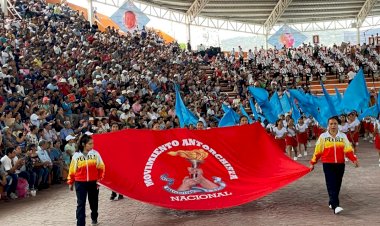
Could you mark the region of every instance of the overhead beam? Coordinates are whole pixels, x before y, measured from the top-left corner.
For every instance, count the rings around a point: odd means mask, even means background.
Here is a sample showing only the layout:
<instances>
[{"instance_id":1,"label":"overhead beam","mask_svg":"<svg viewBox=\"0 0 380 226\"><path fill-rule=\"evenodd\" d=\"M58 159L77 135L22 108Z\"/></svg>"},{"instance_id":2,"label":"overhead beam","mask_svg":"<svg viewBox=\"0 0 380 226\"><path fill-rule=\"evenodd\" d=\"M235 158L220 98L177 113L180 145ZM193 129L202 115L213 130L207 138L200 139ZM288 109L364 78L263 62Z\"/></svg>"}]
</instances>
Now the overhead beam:
<instances>
[{"instance_id":1,"label":"overhead beam","mask_svg":"<svg viewBox=\"0 0 380 226\"><path fill-rule=\"evenodd\" d=\"M282 15L288 7L291 4L292 0L279 0L275 7L272 11L271 13L264 24L264 28L265 28L267 33L271 32L270 31L277 22L278 20Z\"/></svg>"},{"instance_id":2,"label":"overhead beam","mask_svg":"<svg viewBox=\"0 0 380 226\"><path fill-rule=\"evenodd\" d=\"M194 20L201 12L210 0L194 0L194 1L186 13L186 14L188 21L189 24L193 22Z\"/></svg>"},{"instance_id":3,"label":"overhead beam","mask_svg":"<svg viewBox=\"0 0 380 226\"><path fill-rule=\"evenodd\" d=\"M364 4L356 17L357 28L360 28L365 20L372 10L375 5L377 1L378 0L366 0Z\"/></svg>"}]
</instances>

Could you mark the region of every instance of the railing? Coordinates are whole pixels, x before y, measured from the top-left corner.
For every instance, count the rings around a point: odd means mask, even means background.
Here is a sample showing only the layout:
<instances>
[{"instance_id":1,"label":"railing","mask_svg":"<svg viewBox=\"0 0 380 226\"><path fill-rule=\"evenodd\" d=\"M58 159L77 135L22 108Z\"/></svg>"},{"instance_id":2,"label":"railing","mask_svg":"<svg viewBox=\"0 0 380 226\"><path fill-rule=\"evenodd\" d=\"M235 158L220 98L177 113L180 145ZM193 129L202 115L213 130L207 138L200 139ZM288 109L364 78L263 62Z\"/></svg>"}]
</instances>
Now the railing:
<instances>
[{"instance_id":1,"label":"railing","mask_svg":"<svg viewBox=\"0 0 380 226\"><path fill-rule=\"evenodd\" d=\"M14 2L11 0L7 0L7 8L9 13L15 18L23 19L22 18L20 14L19 14L14 5Z\"/></svg>"}]
</instances>

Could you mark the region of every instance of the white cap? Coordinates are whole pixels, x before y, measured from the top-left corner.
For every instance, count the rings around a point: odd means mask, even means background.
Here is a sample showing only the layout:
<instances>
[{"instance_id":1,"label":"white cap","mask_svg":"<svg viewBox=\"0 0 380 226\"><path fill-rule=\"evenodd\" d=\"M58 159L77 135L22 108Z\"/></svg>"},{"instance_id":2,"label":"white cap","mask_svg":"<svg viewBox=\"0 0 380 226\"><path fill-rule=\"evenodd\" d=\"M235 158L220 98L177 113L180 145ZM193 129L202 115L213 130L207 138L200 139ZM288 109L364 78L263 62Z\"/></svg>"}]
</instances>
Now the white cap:
<instances>
[{"instance_id":1,"label":"white cap","mask_svg":"<svg viewBox=\"0 0 380 226\"><path fill-rule=\"evenodd\" d=\"M76 137L71 135L69 135L64 139L67 141L73 140L77 138Z\"/></svg>"}]
</instances>

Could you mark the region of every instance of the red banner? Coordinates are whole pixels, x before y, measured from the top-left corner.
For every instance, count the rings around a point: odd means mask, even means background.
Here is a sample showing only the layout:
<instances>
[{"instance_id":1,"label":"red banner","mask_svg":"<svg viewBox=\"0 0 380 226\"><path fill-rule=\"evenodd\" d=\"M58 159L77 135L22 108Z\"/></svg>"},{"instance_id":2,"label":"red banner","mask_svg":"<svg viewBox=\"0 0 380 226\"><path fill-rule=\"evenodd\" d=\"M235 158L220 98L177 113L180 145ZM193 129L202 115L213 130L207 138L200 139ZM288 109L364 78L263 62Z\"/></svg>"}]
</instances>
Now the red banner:
<instances>
[{"instance_id":1,"label":"red banner","mask_svg":"<svg viewBox=\"0 0 380 226\"><path fill-rule=\"evenodd\" d=\"M309 172L308 168L288 158L277 146L273 140L258 123L251 125L200 130L176 129L162 131L144 130L126 130L105 134L94 135L95 150L99 151L105 164L105 177L100 183L117 192L135 199L155 205L173 209L194 210L210 210L230 207L240 205L257 199L271 193L303 176Z\"/></svg>"}]
</instances>

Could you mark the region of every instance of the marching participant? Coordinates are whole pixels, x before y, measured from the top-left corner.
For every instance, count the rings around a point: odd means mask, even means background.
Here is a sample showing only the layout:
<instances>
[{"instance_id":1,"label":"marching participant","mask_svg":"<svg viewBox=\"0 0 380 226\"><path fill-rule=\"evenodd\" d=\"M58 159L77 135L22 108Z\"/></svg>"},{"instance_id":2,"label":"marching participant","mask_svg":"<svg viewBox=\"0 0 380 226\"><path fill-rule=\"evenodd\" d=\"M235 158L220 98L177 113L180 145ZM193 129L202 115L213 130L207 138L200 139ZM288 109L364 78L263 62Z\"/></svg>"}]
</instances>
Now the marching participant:
<instances>
[{"instance_id":1,"label":"marching participant","mask_svg":"<svg viewBox=\"0 0 380 226\"><path fill-rule=\"evenodd\" d=\"M349 140L353 145L355 151L356 151L356 147L360 144L358 142L360 126L360 121L358 120L356 115L355 112L351 112L348 116L348 128L349 130L347 134L347 137Z\"/></svg>"},{"instance_id":2,"label":"marching participant","mask_svg":"<svg viewBox=\"0 0 380 226\"><path fill-rule=\"evenodd\" d=\"M292 148L294 151L294 153L293 160L297 161L298 157L302 157L302 155L298 155L298 143L296 139L297 132L296 128L294 124L294 120L293 119L289 119L288 122L287 131L285 139L286 146L286 150L289 157L292 158Z\"/></svg>"},{"instance_id":3,"label":"marching participant","mask_svg":"<svg viewBox=\"0 0 380 226\"><path fill-rule=\"evenodd\" d=\"M329 206L334 212L334 214L338 214L344 210L340 206L339 199L339 195L341 187L343 177L345 169L345 162L344 155L348 158L354 163L355 167L359 166L358 160L354 154L353 149L345 134L341 133L338 129L339 119L336 115L328 120L328 131L321 134L317 141L314 154L310 162L310 170L313 170L315 165L320 158L323 163L323 170L325 175L326 185L328 191L329 197Z\"/></svg>"},{"instance_id":4,"label":"marching participant","mask_svg":"<svg viewBox=\"0 0 380 226\"><path fill-rule=\"evenodd\" d=\"M296 130L298 131L297 138L298 144L299 156L297 157L302 157L302 149L305 157L306 155L307 157L307 150L308 134L307 129L308 131L308 125L304 122L304 118L305 117L301 116L296 126Z\"/></svg>"},{"instance_id":5,"label":"marching participant","mask_svg":"<svg viewBox=\"0 0 380 226\"><path fill-rule=\"evenodd\" d=\"M281 150L285 152L286 149L286 145L285 138L287 134L287 129L284 127L281 119L278 119L276 122L276 127L273 128L272 132L275 138L275 140L278 145L281 149Z\"/></svg>"}]
</instances>

